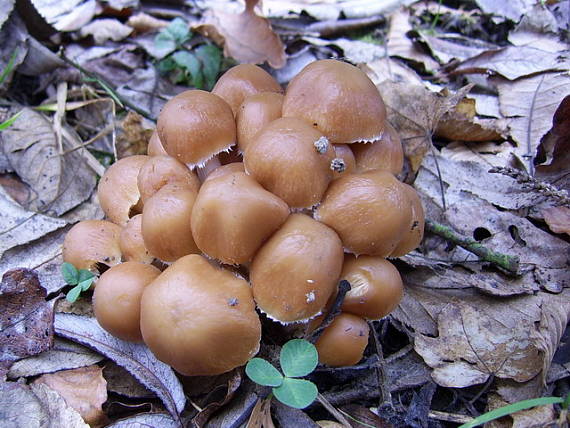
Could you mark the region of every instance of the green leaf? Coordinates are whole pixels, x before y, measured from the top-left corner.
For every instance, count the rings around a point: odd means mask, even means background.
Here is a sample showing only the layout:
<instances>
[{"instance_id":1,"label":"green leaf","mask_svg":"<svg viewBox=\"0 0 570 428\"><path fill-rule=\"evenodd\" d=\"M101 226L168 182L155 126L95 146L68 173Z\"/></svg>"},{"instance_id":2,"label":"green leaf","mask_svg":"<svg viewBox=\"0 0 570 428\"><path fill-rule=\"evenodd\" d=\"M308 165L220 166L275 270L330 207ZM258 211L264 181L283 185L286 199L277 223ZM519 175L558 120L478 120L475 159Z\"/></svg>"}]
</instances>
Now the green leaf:
<instances>
[{"instance_id":1,"label":"green leaf","mask_svg":"<svg viewBox=\"0 0 570 428\"><path fill-rule=\"evenodd\" d=\"M289 341L282 347L280 355L280 363L284 374L289 377L299 377L304 376L312 372L318 364L318 354L314 345L307 341L302 339L294 339Z\"/></svg>"},{"instance_id":2,"label":"green leaf","mask_svg":"<svg viewBox=\"0 0 570 428\"><path fill-rule=\"evenodd\" d=\"M6 66L0 75L0 85L3 85L2 84L8 75L12 70L14 66L15 61L19 52L19 49L15 49L10 58Z\"/></svg>"},{"instance_id":3,"label":"green leaf","mask_svg":"<svg viewBox=\"0 0 570 428\"><path fill-rule=\"evenodd\" d=\"M201 69L201 64L194 54L186 51L178 51L173 54L172 57L177 64L182 67L188 71L191 77L191 84L197 88L203 88L203 77Z\"/></svg>"},{"instance_id":4,"label":"green leaf","mask_svg":"<svg viewBox=\"0 0 570 428\"><path fill-rule=\"evenodd\" d=\"M221 66L222 57L220 49L216 46L212 44L204 44L195 49L194 52L196 56L201 62L203 66L203 72L206 83L205 87L207 90L211 90L216 82Z\"/></svg>"},{"instance_id":5,"label":"green leaf","mask_svg":"<svg viewBox=\"0 0 570 428\"><path fill-rule=\"evenodd\" d=\"M276 398L284 404L294 408L302 409L308 406L316 399L318 392L316 385L309 381L301 379L286 378L283 381L282 385L273 389L273 393Z\"/></svg>"},{"instance_id":6,"label":"green leaf","mask_svg":"<svg viewBox=\"0 0 570 428\"><path fill-rule=\"evenodd\" d=\"M72 303L76 301L78 298L82 290L80 285L78 285L70 290L67 295L66 298L68 301Z\"/></svg>"},{"instance_id":7,"label":"green leaf","mask_svg":"<svg viewBox=\"0 0 570 428\"><path fill-rule=\"evenodd\" d=\"M90 288L92 283L94 282L94 278L90 278L79 282L78 285L78 287L80 287L82 291L86 291Z\"/></svg>"},{"instance_id":8,"label":"green leaf","mask_svg":"<svg viewBox=\"0 0 570 428\"><path fill-rule=\"evenodd\" d=\"M13 115L13 116L9 118L5 121L0 124L0 131L2 131L6 129L12 125L21 114L22 114L23 110L20 110L20 111Z\"/></svg>"},{"instance_id":9,"label":"green leaf","mask_svg":"<svg viewBox=\"0 0 570 428\"><path fill-rule=\"evenodd\" d=\"M569 392L565 399L563 403L562 404L562 408L566 410L568 410L568 409L570 405L570 394Z\"/></svg>"},{"instance_id":10,"label":"green leaf","mask_svg":"<svg viewBox=\"0 0 570 428\"><path fill-rule=\"evenodd\" d=\"M172 57L173 56L169 56L157 62L157 68L160 74L165 74L177 68L178 66L177 64Z\"/></svg>"},{"instance_id":11,"label":"green leaf","mask_svg":"<svg viewBox=\"0 0 570 428\"><path fill-rule=\"evenodd\" d=\"M479 416L472 421L462 425L458 428L469 428L481 425L487 422L524 410L534 407L543 405L563 403L563 399L559 397L541 397L543 398L532 399L520 401L488 412Z\"/></svg>"},{"instance_id":12,"label":"green leaf","mask_svg":"<svg viewBox=\"0 0 570 428\"><path fill-rule=\"evenodd\" d=\"M67 284L74 285L78 284L79 280L79 273L75 266L70 263L66 262L64 262L61 267L61 272L63 277Z\"/></svg>"},{"instance_id":13,"label":"green leaf","mask_svg":"<svg viewBox=\"0 0 570 428\"><path fill-rule=\"evenodd\" d=\"M177 45L175 40L173 39L171 35L167 33L162 32L157 34L154 40L155 49L160 50L158 57L163 57L167 55L176 50Z\"/></svg>"},{"instance_id":14,"label":"green leaf","mask_svg":"<svg viewBox=\"0 0 570 428\"><path fill-rule=\"evenodd\" d=\"M90 279L94 279L95 275L90 271L86 269L80 269L78 273L78 282L82 282L87 280Z\"/></svg>"},{"instance_id":15,"label":"green leaf","mask_svg":"<svg viewBox=\"0 0 570 428\"><path fill-rule=\"evenodd\" d=\"M283 381L283 376L274 366L265 360L260 358L253 358L246 364L245 372L250 379L260 385L277 387L281 385Z\"/></svg>"},{"instance_id":16,"label":"green leaf","mask_svg":"<svg viewBox=\"0 0 570 428\"><path fill-rule=\"evenodd\" d=\"M164 34L168 34L171 39L175 41L178 46L182 44L189 39L191 35L188 24L186 21L181 18L177 17L164 29Z\"/></svg>"}]
</instances>

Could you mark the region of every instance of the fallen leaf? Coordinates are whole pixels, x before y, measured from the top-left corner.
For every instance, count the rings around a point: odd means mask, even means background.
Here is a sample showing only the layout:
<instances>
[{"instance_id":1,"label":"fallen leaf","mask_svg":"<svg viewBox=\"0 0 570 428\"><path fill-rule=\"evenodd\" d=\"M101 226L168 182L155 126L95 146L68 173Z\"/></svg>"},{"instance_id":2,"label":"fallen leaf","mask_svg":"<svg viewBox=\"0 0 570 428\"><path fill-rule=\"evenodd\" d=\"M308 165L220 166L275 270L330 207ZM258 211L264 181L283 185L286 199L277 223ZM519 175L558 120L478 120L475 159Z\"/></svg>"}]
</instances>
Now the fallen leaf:
<instances>
[{"instance_id":1,"label":"fallen leaf","mask_svg":"<svg viewBox=\"0 0 570 428\"><path fill-rule=\"evenodd\" d=\"M349 405L342 406L340 410L352 417L347 419L350 421L353 428L362 428L370 426L373 426L377 428L393 428L393 425L373 412L369 409L361 405L355 404L347 404ZM413 427L418 425L409 425Z\"/></svg>"},{"instance_id":2,"label":"fallen leaf","mask_svg":"<svg viewBox=\"0 0 570 428\"><path fill-rule=\"evenodd\" d=\"M551 230L556 233L565 233L570 236L570 208L566 207L552 207L542 210L542 213L546 222Z\"/></svg>"},{"instance_id":3,"label":"fallen leaf","mask_svg":"<svg viewBox=\"0 0 570 428\"><path fill-rule=\"evenodd\" d=\"M19 377L27 377L81 367L89 366L99 362L105 358L83 346L67 340L56 337L52 348L37 355L20 360L14 363L11 367L8 373L8 379L15 379Z\"/></svg>"},{"instance_id":4,"label":"fallen leaf","mask_svg":"<svg viewBox=\"0 0 570 428\"><path fill-rule=\"evenodd\" d=\"M8 0L0 4L0 29L6 21L10 15L11 12L14 6L15 0Z\"/></svg>"},{"instance_id":5,"label":"fallen leaf","mask_svg":"<svg viewBox=\"0 0 570 428\"><path fill-rule=\"evenodd\" d=\"M385 47L380 45L361 41L344 38L330 40L307 36L302 39L314 45L321 46L325 46L332 45L342 49L342 57L351 62L356 64L367 63L386 57L386 51Z\"/></svg>"},{"instance_id":6,"label":"fallen leaf","mask_svg":"<svg viewBox=\"0 0 570 428\"><path fill-rule=\"evenodd\" d=\"M139 12L129 17L127 21L127 25L133 28L136 32L141 33L153 31L157 31L169 25L169 21L165 20L159 19L151 15L147 14L143 12Z\"/></svg>"},{"instance_id":7,"label":"fallen leaf","mask_svg":"<svg viewBox=\"0 0 570 428\"><path fill-rule=\"evenodd\" d=\"M47 293L40 285L36 273L27 269L17 269L4 273L0 286L0 329L0 380L4 377L13 362L25 357L38 354L49 349L53 342L53 306L54 300L47 302L45 300Z\"/></svg>"},{"instance_id":8,"label":"fallen leaf","mask_svg":"<svg viewBox=\"0 0 570 428\"><path fill-rule=\"evenodd\" d=\"M512 145L508 142L496 143L492 142L473 143L455 142L451 142L441 149L442 156L453 161L471 161L483 164L485 163L490 167L506 167L508 166L513 167Z\"/></svg>"},{"instance_id":9,"label":"fallen leaf","mask_svg":"<svg viewBox=\"0 0 570 428\"><path fill-rule=\"evenodd\" d=\"M154 394L146 388L126 370L120 366L112 362L108 362L103 369L103 374L107 382L107 389L112 392L117 393L130 398L148 398L153 396Z\"/></svg>"},{"instance_id":10,"label":"fallen leaf","mask_svg":"<svg viewBox=\"0 0 570 428\"><path fill-rule=\"evenodd\" d=\"M359 68L366 73L368 77L372 80L375 85L380 85L384 80L388 80L400 83L405 83L419 85L423 85L423 81L417 73L401 61L393 59L389 57L385 57L365 64L360 64Z\"/></svg>"},{"instance_id":11,"label":"fallen leaf","mask_svg":"<svg viewBox=\"0 0 570 428\"><path fill-rule=\"evenodd\" d=\"M235 397L226 405L213 415L213 416L208 423L208 428L222 428L240 426L247 421L259 399L258 394L254 391L254 387L247 381L246 385L238 390Z\"/></svg>"},{"instance_id":12,"label":"fallen leaf","mask_svg":"<svg viewBox=\"0 0 570 428\"><path fill-rule=\"evenodd\" d=\"M78 30L90 22L96 12L97 4L95 0L71 0L60 2L54 2L50 0L32 0L31 2L37 11L45 20L49 24L59 31L73 31Z\"/></svg>"},{"instance_id":13,"label":"fallen leaf","mask_svg":"<svg viewBox=\"0 0 570 428\"><path fill-rule=\"evenodd\" d=\"M409 426L426 426L425 421L428 421L432 401L437 385L433 382L429 382L422 386L418 393L414 392L412 400L406 412L405 421Z\"/></svg>"},{"instance_id":14,"label":"fallen leaf","mask_svg":"<svg viewBox=\"0 0 570 428\"><path fill-rule=\"evenodd\" d=\"M259 0L246 0L246 6L243 12L239 14L228 13L219 9L210 10L205 13L202 22L195 29L224 47L224 56L233 58L242 63L262 63L266 61L272 68L282 68L286 62L285 48L278 35L274 33L268 20L256 14L254 9Z\"/></svg>"},{"instance_id":15,"label":"fallen leaf","mask_svg":"<svg viewBox=\"0 0 570 428\"><path fill-rule=\"evenodd\" d=\"M318 428L318 425L303 411L283 404L277 400L272 400L271 406L275 420L279 426L291 426L307 428Z\"/></svg>"},{"instance_id":16,"label":"fallen leaf","mask_svg":"<svg viewBox=\"0 0 570 428\"><path fill-rule=\"evenodd\" d=\"M421 40L424 41L431 51L434 57L442 64L447 64L454 60L463 61L476 56L486 51L497 48L497 46L486 42L456 34L433 34L427 31L420 31Z\"/></svg>"},{"instance_id":17,"label":"fallen leaf","mask_svg":"<svg viewBox=\"0 0 570 428\"><path fill-rule=\"evenodd\" d=\"M243 374L241 370L234 370L229 378L226 383L226 392L222 399L208 403L192 420L196 427L205 427L212 414L229 402L234 396L242 381L242 376Z\"/></svg>"},{"instance_id":18,"label":"fallen leaf","mask_svg":"<svg viewBox=\"0 0 570 428\"><path fill-rule=\"evenodd\" d=\"M544 405L516 412L501 419L495 424L489 424L489 428L495 428L503 426L513 428L546 427L557 418L556 416L553 405ZM491 393L488 398L487 411L490 411L513 403L504 400L497 394Z\"/></svg>"},{"instance_id":19,"label":"fallen leaf","mask_svg":"<svg viewBox=\"0 0 570 428\"><path fill-rule=\"evenodd\" d=\"M514 80L523 77L547 71L567 70L570 63L568 57L563 54L544 51L530 47L522 46L518 47L514 46L508 46L508 47L487 51L460 63L451 73L453 75L459 74L484 73L494 72L510 80Z\"/></svg>"},{"instance_id":20,"label":"fallen leaf","mask_svg":"<svg viewBox=\"0 0 570 428\"><path fill-rule=\"evenodd\" d=\"M102 409L102 405L107 399L106 382L102 375L102 369L95 365L74 369L64 370L51 374L44 374L34 381L34 384L43 384L52 389L62 396L68 405L76 410L87 423L92 426L102 426L106 420L106 416Z\"/></svg>"},{"instance_id":21,"label":"fallen leaf","mask_svg":"<svg viewBox=\"0 0 570 428\"><path fill-rule=\"evenodd\" d=\"M172 428L180 428L180 422L175 420L165 413L143 413L131 417L119 420L107 426L107 428L138 428L149 427Z\"/></svg>"},{"instance_id":22,"label":"fallen leaf","mask_svg":"<svg viewBox=\"0 0 570 428\"><path fill-rule=\"evenodd\" d=\"M527 46L549 52L556 52L566 50L569 45L560 40L558 26L556 19L550 10L543 3L537 3L532 6L530 13L524 14L514 30L509 32L508 39L514 46Z\"/></svg>"},{"instance_id":23,"label":"fallen leaf","mask_svg":"<svg viewBox=\"0 0 570 428\"><path fill-rule=\"evenodd\" d=\"M481 116L485 116L495 118L502 118L500 111L499 99L497 95L484 94L480 93L471 92L468 97L476 101L475 107L477 115Z\"/></svg>"},{"instance_id":24,"label":"fallen leaf","mask_svg":"<svg viewBox=\"0 0 570 428\"><path fill-rule=\"evenodd\" d=\"M129 111L124 119L120 123L118 127L119 132L117 136L116 147L118 158L121 159L128 156L134 155L147 154L147 150L148 142L154 130L154 126L151 127L150 121L146 121L142 116L134 112Z\"/></svg>"},{"instance_id":25,"label":"fallen leaf","mask_svg":"<svg viewBox=\"0 0 570 428\"><path fill-rule=\"evenodd\" d=\"M506 2L500 2L492 0L475 0L480 9L487 14L490 14L502 20L506 18L513 21L518 22L521 17L530 10L535 3L535 0L518 0Z\"/></svg>"},{"instance_id":26,"label":"fallen leaf","mask_svg":"<svg viewBox=\"0 0 570 428\"><path fill-rule=\"evenodd\" d=\"M144 385L159 397L173 418L179 421L179 414L183 411L186 400L181 384L171 368L157 359L146 346L141 344L126 342L114 337L102 329L94 318L69 314L57 313L54 324L56 333L61 336L75 341L92 348L126 369Z\"/></svg>"},{"instance_id":27,"label":"fallen leaf","mask_svg":"<svg viewBox=\"0 0 570 428\"><path fill-rule=\"evenodd\" d=\"M133 28L120 22L119 20L107 18L105 19L97 19L82 27L80 31L81 38L82 37L92 36L96 45L102 45L109 40L116 41L122 40L131 34L133 30Z\"/></svg>"}]
</instances>

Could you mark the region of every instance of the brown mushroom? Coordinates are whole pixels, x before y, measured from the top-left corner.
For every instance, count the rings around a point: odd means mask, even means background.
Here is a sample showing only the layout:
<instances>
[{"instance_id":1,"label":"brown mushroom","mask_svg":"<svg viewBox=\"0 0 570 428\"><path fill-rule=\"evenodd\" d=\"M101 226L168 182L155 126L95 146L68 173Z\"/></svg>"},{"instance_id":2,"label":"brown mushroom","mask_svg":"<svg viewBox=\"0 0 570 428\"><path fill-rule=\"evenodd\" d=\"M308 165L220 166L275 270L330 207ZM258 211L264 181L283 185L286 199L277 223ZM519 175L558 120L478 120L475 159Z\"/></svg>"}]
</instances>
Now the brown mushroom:
<instances>
[{"instance_id":1,"label":"brown mushroom","mask_svg":"<svg viewBox=\"0 0 570 428\"><path fill-rule=\"evenodd\" d=\"M158 136L156 129L155 129L152 134L149 140L147 151L148 156L168 156L168 154L164 148Z\"/></svg>"},{"instance_id":2,"label":"brown mushroom","mask_svg":"<svg viewBox=\"0 0 570 428\"><path fill-rule=\"evenodd\" d=\"M142 235L142 214L138 214L130 219L120 233L119 241L120 249L122 254L123 260L129 261L133 261L150 264L154 258L146 247Z\"/></svg>"},{"instance_id":3,"label":"brown mushroom","mask_svg":"<svg viewBox=\"0 0 570 428\"><path fill-rule=\"evenodd\" d=\"M351 145L356 162L356 171L361 172L372 170L384 170L396 175L402 171L404 159L403 149L398 132L386 121L385 131L381 138L371 143L359 143Z\"/></svg>"},{"instance_id":4,"label":"brown mushroom","mask_svg":"<svg viewBox=\"0 0 570 428\"><path fill-rule=\"evenodd\" d=\"M271 122L281 117L282 106L283 102L283 95L275 92L261 92L247 97L239 107L236 114L237 142L239 150L243 153L258 132Z\"/></svg>"},{"instance_id":5,"label":"brown mushroom","mask_svg":"<svg viewBox=\"0 0 570 428\"><path fill-rule=\"evenodd\" d=\"M207 179L203 184L194 204L191 222L192 234L197 245L205 254L227 264L240 264L250 261L253 256L265 240L283 224L289 214L289 209L286 203L276 196L266 190L251 177L242 172L238 171Z\"/></svg>"},{"instance_id":6,"label":"brown mushroom","mask_svg":"<svg viewBox=\"0 0 570 428\"><path fill-rule=\"evenodd\" d=\"M416 191L412 186L402 183L405 192L409 199L411 205L412 215L411 221L409 227L405 233L397 246L390 255L390 257L400 257L407 254L419 246L423 238L425 222L424 210L420 199Z\"/></svg>"},{"instance_id":7,"label":"brown mushroom","mask_svg":"<svg viewBox=\"0 0 570 428\"><path fill-rule=\"evenodd\" d=\"M285 323L304 321L320 314L337 284L343 261L342 243L333 230L303 214L291 214L283 225L261 248L254 257L250 270L250 277L254 298L259 308L272 319Z\"/></svg>"},{"instance_id":8,"label":"brown mushroom","mask_svg":"<svg viewBox=\"0 0 570 428\"><path fill-rule=\"evenodd\" d=\"M381 137L384 130L386 111L383 101L378 90L371 80L359 69L349 64L336 60L320 60L312 63L307 66L296 76L292 79L287 88L283 104L283 117L295 117L305 120L319 130L335 144L348 144L358 142L374 141Z\"/></svg>"},{"instance_id":9,"label":"brown mushroom","mask_svg":"<svg viewBox=\"0 0 570 428\"><path fill-rule=\"evenodd\" d=\"M121 231L121 227L109 221L101 220L86 220L78 223L69 230L64 239L62 252L64 261L72 264L78 269L85 269L93 271L98 270L98 265L110 267L121 262L121 255L119 243L119 238Z\"/></svg>"},{"instance_id":10,"label":"brown mushroom","mask_svg":"<svg viewBox=\"0 0 570 428\"><path fill-rule=\"evenodd\" d=\"M114 336L127 341L142 342L142 337L140 329L140 303L142 294L145 287L159 276L161 272L154 266L137 262L125 262L109 269L97 280L93 298L93 309L98 322L103 328Z\"/></svg>"},{"instance_id":11,"label":"brown mushroom","mask_svg":"<svg viewBox=\"0 0 570 428\"><path fill-rule=\"evenodd\" d=\"M401 277L395 266L383 258L375 256L360 256L346 255L341 276L351 284L351 288L345 296L342 306L342 311L354 314L366 319L377 320L386 316L398 305L403 295L403 285Z\"/></svg>"},{"instance_id":12,"label":"brown mushroom","mask_svg":"<svg viewBox=\"0 0 570 428\"><path fill-rule=\"evenodd\" d=\"M253 176L262 186L282 199L292 208L303 208L310 207L318 203L321 199L332 178L331 162L334 158L334 150L322 133L312 127L302 120L294 118L281 118L272 122L260 131L255 138L248 146L244 155L244 163L247 173Z\"/></svg>"},{"instance_id":13,"label":"brown mushroom","mask_svg":"<svg viewBox=\"0 0 570 428\"><path fill-rule=\"evenodd\" d=\"M335 151L335 157L336 161L333 159L333 163L335 162L339 165L336 167L332 164L331 168L333 171L333 180L349 174L355 171L356 166L355 157L351 149L354 144L350 145L346 144L334 144L333 147Z\"/></svg>"},{"instance_id":14,"label":"brown mushroom","mask_svg":"<svg viewBox=\"0 0 570 428\"><path fill-rule=\"evenodd\" d=\"M231 68L222 75L217 82L211 92L217 95L226 101L230 106L235 116L239 107L246 98L251 95L262 92L273 92L282 93L283 91L281 87L271 75L261 68L253 64L241 64Z\"/></svg>"},{"instance_id":15,"label":"brown mushroom","mask_svg":"<svg viewBox=\"0 0 570 428\"><path fill-rule=\"evenodd\" d=\"M369 327L366 321L360 317L352 314L344 313L340 313L333 321L330 325L325 328L315 344L318 352L320 363L332 367L338 367L356 365L362 358L368 342L369 336Z\"/></svg>"},{"instance_id":16,"label":"brown mushroom","mask_svg":"<svg viewBox=\"0 0 570 428\"><path fill-rule=\"evenodd\" d=\"M197 255L189 255L179 259L168 268L144 290L141 302L141 330L145 342L158 359L170 365L181 374L192 376L199 375L217 375L231 370L244 364L258 352L261 334L261 326L248 283L229 272L212 266L204 257Z\"/></svg>"},{"instance_id":17,"label":"brown mushroom","mask_svg":"<svg viewBox=\"0 0 570 428\"><path fill-rule=\"evenodd\" d=\"M340 236L347 252L355 254L374 255L386 258L394 250L408 229L412 215L409 199L406 195L402 185L392 174L384 171L370 171L364 173L347 175L332 182L324 196L322 203L315 212L314 217L334 229Z\"/></svg>"}]
</instances>

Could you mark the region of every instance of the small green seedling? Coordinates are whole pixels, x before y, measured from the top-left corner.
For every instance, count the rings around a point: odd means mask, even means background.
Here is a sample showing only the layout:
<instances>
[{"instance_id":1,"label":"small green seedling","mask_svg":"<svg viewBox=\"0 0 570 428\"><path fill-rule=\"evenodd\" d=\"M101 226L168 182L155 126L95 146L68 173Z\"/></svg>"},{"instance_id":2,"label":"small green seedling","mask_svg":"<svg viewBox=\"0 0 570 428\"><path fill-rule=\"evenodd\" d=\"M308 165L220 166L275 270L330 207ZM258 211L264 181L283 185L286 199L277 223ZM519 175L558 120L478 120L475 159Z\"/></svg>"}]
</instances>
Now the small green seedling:
<instances>
[{"instance_id":1,"label":"small green seedling","mask_svg":"<svg viewBox=\"0 0 570 428\"><path fill-rule=\"evenodd\" d=\"M91 272L85 269L78 270L75 266L70 263L64 262L61 268L62 275L67 284L75 286L67 293L66 299L70 302L75 302L78 298L82 291L87 291L91 286L96 276Z\"/></svg>"},{"instance_id":2,"label":"small green seedling","mask_svg":"<svg viewBox=\"0 0 570 428\"><path fill-rule=\"evenodd\" d=\"M273 395L281 402L293 408L303 409L309 405L316 399L318 392L316 385L310 381L298 378L310 374L316 367L318 363L318 354L316 348L310 342L300 339L292 339L282 347L280 354L280 364L284 374L280 373L273 365L261 358L254 358L249 361L245 368L246 373L251 380L263 386L271 386Z\"/></svg>"}]
</instances>

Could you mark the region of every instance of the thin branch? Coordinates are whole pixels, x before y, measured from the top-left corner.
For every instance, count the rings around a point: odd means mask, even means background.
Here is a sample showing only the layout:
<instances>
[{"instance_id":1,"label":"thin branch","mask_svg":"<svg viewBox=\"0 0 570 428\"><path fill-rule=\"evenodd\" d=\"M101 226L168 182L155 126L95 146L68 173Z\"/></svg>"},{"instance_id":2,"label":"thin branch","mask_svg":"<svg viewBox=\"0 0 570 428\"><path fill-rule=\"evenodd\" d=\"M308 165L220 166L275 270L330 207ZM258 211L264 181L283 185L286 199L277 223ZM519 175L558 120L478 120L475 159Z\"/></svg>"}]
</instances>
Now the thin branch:
<instances>
[{"instance_id":1,"label":"thin branch","mask_svg":"<svg viewBox=\"0 0 570 428\"><path fill-rule=\"evenodd\" d=\"M343 415L340 411L335 408L322 394L318 393L317 399L325 409L329 411L342 426L347 428L351 428L352 426Z\"/></svg>"},{"instance_id":2,"label":"thin branch","mask_svg":"<svg viewBox=\"0 0 570 428\"><path fill-rule=\"evenodd\" d=\"M393 402L391 392L388 383L388 379L383 352L382 346L377 334L375 327L372 321L368 322L370 328L373 341L378 358L378 361L376 366L378 386L379 386L381 398L380 400L379 407L383 405L387 405L393 408Z\"/></svg>"}]
</instances>

